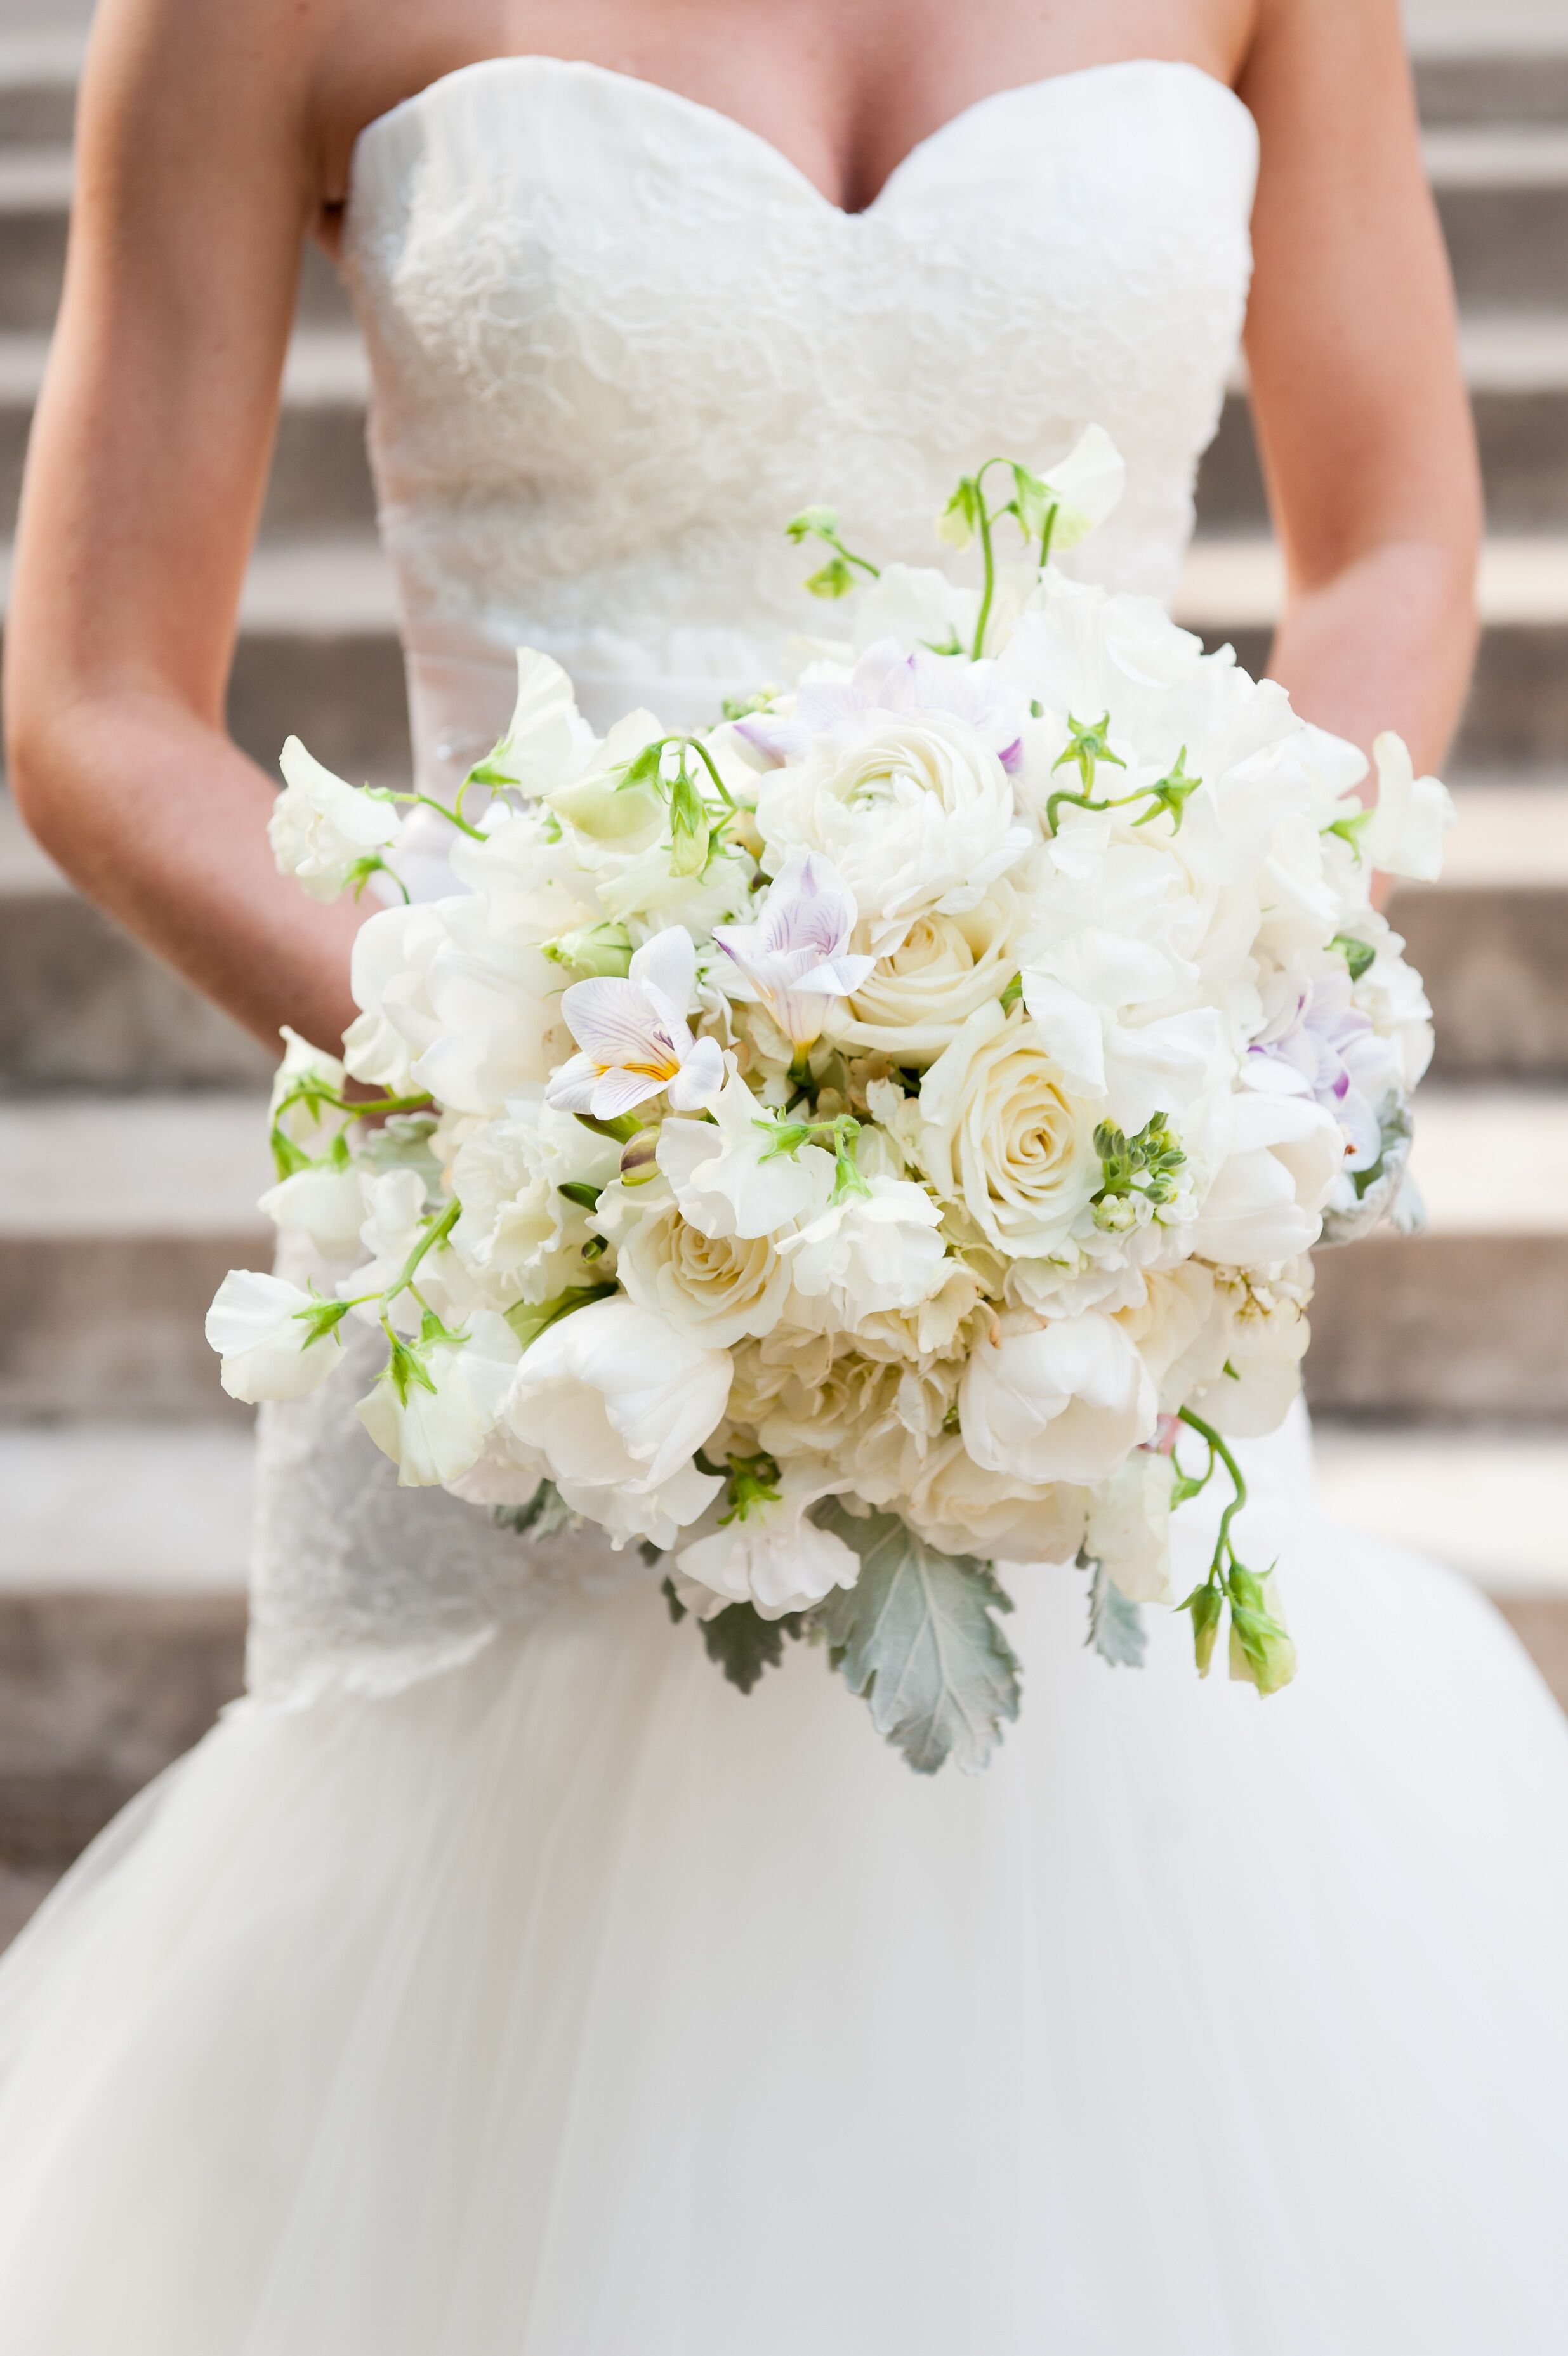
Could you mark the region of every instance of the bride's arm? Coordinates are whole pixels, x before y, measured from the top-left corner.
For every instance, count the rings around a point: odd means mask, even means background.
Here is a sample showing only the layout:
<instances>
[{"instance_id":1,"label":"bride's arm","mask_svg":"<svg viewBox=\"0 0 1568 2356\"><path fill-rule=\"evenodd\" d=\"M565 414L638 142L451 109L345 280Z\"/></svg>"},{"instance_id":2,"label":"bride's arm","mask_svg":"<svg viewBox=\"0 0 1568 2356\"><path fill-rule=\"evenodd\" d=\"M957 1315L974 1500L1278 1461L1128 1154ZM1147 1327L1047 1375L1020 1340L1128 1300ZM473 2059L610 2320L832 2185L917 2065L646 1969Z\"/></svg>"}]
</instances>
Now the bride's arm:
<instances>
[{"instance_id":1,"label":"bride's arm","mask_svg":"<svg viewBox=\"0 0 1568 2356\"><path fill-rule=\"evenodd\" d=\"M65 291L30 451L5 649L5 699L10 780L25 819L67 873L189 979L269 1042L283 1022L331 1046L351 1014L346 965L356 918L345 906L316 907L273 869L264 828L273 786L227 739L222 713L239 593L265 485L302 239L315 203L306 84L310 53L295 10L207 0L104 0L83 83L79 126L78 184Z\"/></svg>"},{"instance_id":2,"label":"bride's arm","mask_svg":"<svg viewBox=\"0 0 1568 2356\"><path fill-rule=\"evenodd\" d=\"M1256 268L1246 343L1261 453L1288 572L1288 599L1271 666L1305 715L1367 746L1379 728L1393 726L1408 738L1419 766L1438 762L1459 715L1475 648L1474 584L1482 514L1474 436L1458 360L1451 286L1439 226L1422 171L1418 124L1394 0L1262 0L1258 37L1240 91L1260 123L1262 162L1254 222Z\"/></svg>"}]
</instances>

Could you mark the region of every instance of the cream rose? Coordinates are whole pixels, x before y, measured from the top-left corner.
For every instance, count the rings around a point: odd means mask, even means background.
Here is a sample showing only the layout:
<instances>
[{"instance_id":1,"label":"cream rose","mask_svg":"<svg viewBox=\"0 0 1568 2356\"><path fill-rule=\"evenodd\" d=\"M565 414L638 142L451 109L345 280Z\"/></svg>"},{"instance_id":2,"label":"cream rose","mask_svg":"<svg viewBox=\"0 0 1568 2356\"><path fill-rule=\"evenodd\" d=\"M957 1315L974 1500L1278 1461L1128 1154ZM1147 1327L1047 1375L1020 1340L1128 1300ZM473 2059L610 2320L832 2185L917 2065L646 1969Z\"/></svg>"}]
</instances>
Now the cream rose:
<instances>
[{"instance_id":1,"label":"cream rose","mask_svg":"<svg viewBox=\"0 0 1568 2356\"><path fill-rule=\"evenodd\" d=\"M709 1237L684 1219L672 1203L640 1215L618 1240L617 1273L628 1297L709 1348L726 1348L745 1337L761 1335L777 1323L790 1288L789 1273L767 1237Z\"/></svg>"},{"instance_id":2,"label":"cream rose","mask_svg":"<svg viewBox=\"0 0 1568 2356\"><path fill-rule=\"evenodd\" d=\"M951 1043L966 1019L989 1001L999 998L1016 969L1015 945L1020 926L1017 894L1003 878L972 908L957 914L924 913L913 920L902 940L881 956L869 978L846 999L834 1003L827 1020L827 1035L840 1044L863 1052L886 1054L896 1065L928 1065ZM867 947L867 927L857 927L854 947Z\"/></svg>"},{"instance_id":3,"label":"cream rose","mask_svg":"<svg viewBox=\"0 0 1568 2356\"><path fill-rule=\"evenodd\" d=\"M926 1076L920 1092L918 1148L922 1167L940 1197L960 1204L984 1238L1007 1257L1047 1257L1062 1248L1075 1221L1101 1183L1101 1162L1094 1143L1095 1108L1070 1091L1058 1066L1043 1052L1028 1015L1018 1006L1006 1015L994 1000L975 1012Z\"/></svg>"}]
</instances>

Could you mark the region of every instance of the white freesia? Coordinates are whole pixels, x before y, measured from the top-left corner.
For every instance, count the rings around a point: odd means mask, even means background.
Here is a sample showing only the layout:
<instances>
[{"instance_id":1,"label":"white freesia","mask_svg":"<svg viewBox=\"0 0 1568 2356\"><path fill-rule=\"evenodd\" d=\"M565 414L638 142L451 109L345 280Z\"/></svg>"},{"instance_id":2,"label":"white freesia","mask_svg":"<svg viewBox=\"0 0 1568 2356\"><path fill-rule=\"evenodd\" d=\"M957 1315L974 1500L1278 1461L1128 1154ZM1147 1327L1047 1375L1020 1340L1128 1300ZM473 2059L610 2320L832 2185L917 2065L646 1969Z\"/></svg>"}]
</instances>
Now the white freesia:
<instances>
[{"instance_id":1,"label":"white freesia","mask_svg":"<svg viewBox=\"0 0 1568 2356\"><path fill-rule=\"evenodd\" d=\"M313 757L296 736L287 738L279 762L286 783L269 816L268 831L279 872L292 875L311 897L323 902L335 899L366 870L366 862L381 863L381 853L397 840L402 823L394 804L342 780Z\"/></svg>"},{"instance_id":2,"label":"white freesia","mask_svg":"<svg viewBox=\"0 0 1568 2356\"><path fill-rule=\"evenodd\" d=\"M274 1275L238 1269L226 1275L208 1312L205 1329L208 1344L221 1355L220 1381L229 1396L247 1403L297 1398L316 1387L334 1371L341 1353L341 1340L332 1318L336 1307Z\"/></svg>"},{"instance_id":3,"label":"white freesia","mask_svg":"<svg viewBox=\"0 0 1568 2356\"><path fill-rule=\"evenodd\" d=\"M912 1308L940 1289L946 1276L946 1248L940 1233L940 1213L922 1188L907 1181L879 1175L869 1180L867 1194L849 1193L795 1232L778 1239L797 1294L847 1328L869 1314Z\"/></svg>"},{"instance_id":4,"label":"white freesia","mask_svg":"<svg viewBox=\"0 0 1568 2356\"><path fill-rule=\"evenodd\" d=\"M833 1184L833 1155L809 1142L786 1151L780 1142L786 1126L757 1099L742 1078L733 1073L710 1108L711 1120L668 1119L661 1124L657 1149L658 1165L672 1187L683 1218L708 1237L763 1237L787 1229L825 1209Z\"/></svg>"},{"instance_id":5,"label":"white freesia","mask_svg":"<svg viewBox=\"0 0 1568 2356\"><path fill-rule=\"evenodd\" d=\"M624 1297L602 1299L562 1318L532 1343L517 1369L504 1413L515 1435L545 1456L557 1484L652 1493L671 1481L714 1430L724 1413L733 1372L728 1354L692 1340L654 1312Z\"/></svg>"},{"instance_id":6,"label":"white freesia","mask_svg":"<svg viewBox=\"0 0 1568 2356\"><path fill-rule=\"evenodd\" d=\"M732 997L760 1001L797 1051L813 1044L822 1033L832 998L846 996L866 980L875 959L848 953L857 913L854 899L830 862L819 855L793 849L768 891L757 923L746 926L715 926L713 937L731 965L724 983Z\"/></svg>"},{"instance_id":7,"label":"white freesia","mask_svg":"<svg viewBox=\"0 0 1568 2356\"><path fill-rule=\"evenodd\" d=\"M563 1012L581 1051L551 1075L546 1100L559 1109L612 1119L662 1092L678 1112L697 1108L718 1094L725 1077L723 1051L713 1038L695 1039L686 1018L695 982L695 947L683 926L659 933L632 957L627 979L599 977L571 985L563 996Z\"/></svg>"},{"instance_id":8,"label":"white freesia","mask_svg":"<svg viewBox=\"0 0 1568 2356\"><path fill-rule=\"evenodd\" d=\"M488 1312L476 1318L466 1341L400 1345L369 1394L356 1405L357 1418L376 1446L397 1465L400 1487L433 1486L452 1481L474 1466L496 1421L518 1359L518 1345L502 1318Z\"/></svg>"},{"instance_id":9,"label":"white freesia","mask_svg":"<svg viewBox=\"0 0 1568 2356\"><path fill-rule=\"evenodd\" d=\"M979 1340L967 1363L959 1395L961 1429L965 1446L978 1465L1031 1481L1091 1483L1109 1477L1128 1451L1151 1438L1158 1414L1155 1387L1138 1351L1109 1316L1090 1312Z\"/></svg>"},{"instance_id":10,"label":"white freesia","mask_svg":"<svg viewBox=\"0 0 1568 2356\"><path fill-rule=\"evenodd\" d=\"M1455 824L1456 814L1447 787L1434 776L1416 777L1408 747L1398 734L1386 731L1373 741L1379 784L1377 803L1361 833L1359 846L1371 866L1386 873L1424 882L1436 881L1441 872L1444 833Z\"/></svg>"},{"instance_id":11,"label":"white freesia","mask_svg":"<svg viewBox=\"0 0 1568 2356\"><path fill-rule=\"evenodd\" d=\"M818 1465L784 1466L776 1493L750 1499L728 1522L685 1545L675 1556L677 1593L687 1608L706 1618L734 1603L749 1602L768 1621L810 1609L835 1588L853 1588L860 1572L860 1557L842 1538L811 1521L808 1509L834 1484Z\"/></svg>"},{"instance_id":12,"label":"white freesia","mask_svg":"<svg viewBox=\"0 0 1568 2356\"><path fill-rule=\"evenodd\" d=\"M1320 1234L1323 1212L1345 1157L1345 1140L1335 1117L1309 1099L1293 1096L1237 1094L1228 1099L1229 1147L1200 1207L1191 1239L1193 1251L1206 1259L1240 1267L1276 1265L1310 1248Z\"/></svg>"},{"instance_id":13,"label":"white freesia","mask_svg":"<svg viewBox=\"0 0 1568 2356\"><path fill-rule=\"evenodd\" d=\"M1169 1455L1141 1446L1090 1493L1084 1547L1124 1595L1133 1601L1172 1601L1170 1524L1176 1470Z\"/></svg>"}]
</instances>

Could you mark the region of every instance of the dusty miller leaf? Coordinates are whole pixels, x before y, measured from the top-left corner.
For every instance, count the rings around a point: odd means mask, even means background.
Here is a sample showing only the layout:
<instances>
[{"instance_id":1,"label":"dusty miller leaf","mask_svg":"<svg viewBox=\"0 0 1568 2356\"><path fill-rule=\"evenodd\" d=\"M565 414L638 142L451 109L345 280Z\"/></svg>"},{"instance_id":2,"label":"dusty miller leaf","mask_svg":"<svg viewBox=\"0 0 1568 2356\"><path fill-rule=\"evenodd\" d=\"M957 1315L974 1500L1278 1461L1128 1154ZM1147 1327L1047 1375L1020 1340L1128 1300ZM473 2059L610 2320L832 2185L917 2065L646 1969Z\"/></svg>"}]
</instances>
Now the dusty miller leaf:
<instances>
[{"instance_id":1,"label":"dusty miller leaf","mask_svg":"<svg viewBox=\"0 0 1568 2356\"><path fill-rule=\"evenodd\" d=\"M522 1506L498 1506L493 1509L493 1517L498 1526L539 1539L548 1538L572 1524L576 1518L561 1498L553 1482L542 1478L533 1497Z\"/></svg>"},{"instance_id":2,"label":"dusty miller leaf","mask_svg":"<svg viewBox=\"0 0 1568 2356\"><path fill-rule=\"evenodd\" d=\"M875 1729L901 1751L917 1772L935 1773L950 1756L962 1772L977 1772L987 1763L1004 1721L1017 1719L1020 1695L1019 1665L993 1616L1013 1607L987 1566L973 1557L944 1555L929 1547L893 1515L852 1515L834 1499L816 1507L812 1518L853 1547L863 1565L854 1588L834 1590L812 1615L828 1638L832 1665L841 1669L852 1692L866 1697Z\"/></svg>"},{"instance_id":3,"label":"dusty miller leaf","mask_svg":"<svg viewBox=\"0 0 1568 2356\"><path fill-rule=\"evenodd\" d=\"M768 1667L781 1665L784 1636L798 1640L805 1631L803 1614L791 1613L771 1622L763 1618L749 1603L733 1605L698 1624L708 1655L719 1665L725 1678L745 1693L749 1693ZM671 1579L665 1579L661 1588L672 1620L678 1623L689 1615Z\"/></svg>"},{"instance_id":4,"label":"dusty miller leaf","mask_svg":"<svg viewBox=\"0 0 1568 2356\"><path fill-rule=\"evenodd\" d=\"M1144 1666L1147 1638L1139 1604L1124 1596L1098 1563L1094 1565L1090 1585L1088 1644L1112 1665Z\"/></svg>"}]
</instances>

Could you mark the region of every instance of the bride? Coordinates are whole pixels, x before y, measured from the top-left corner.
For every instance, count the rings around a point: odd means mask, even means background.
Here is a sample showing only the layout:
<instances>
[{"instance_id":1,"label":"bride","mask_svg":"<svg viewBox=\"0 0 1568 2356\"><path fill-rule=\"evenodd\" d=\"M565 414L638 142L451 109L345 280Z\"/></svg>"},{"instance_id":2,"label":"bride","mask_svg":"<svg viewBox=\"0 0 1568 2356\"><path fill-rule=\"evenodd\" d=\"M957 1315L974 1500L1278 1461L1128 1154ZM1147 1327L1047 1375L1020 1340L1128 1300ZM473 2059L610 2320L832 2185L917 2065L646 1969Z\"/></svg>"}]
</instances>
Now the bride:
<instances>
[{"instance_id":1,"label":"bride","mask_svg":"<svg viewBox=\"0 0 1568 2356\"><path fill-rule=\"evenodd\" d=\"M0 2342L10 2356L1419 2356L1560 2349L1568 2308L1568 1738L1535 1676L1490 1612L1444 1573L1318 1522L1302 1428L1252 1446L1255 1559L1277 1551L1304 1669L1283 1697L1197 1682L1174 1616L1136 1678L1082 1649L1080 1580L1015 1573L1028 1707L986 1776L915 1780L804 1658L742 1702L670 1628L655 1580L584 1537L536 1551L441 1493L399 1494L335 1386L265 1415L249 1697L100 1839L0 1967ZM1478 501L1441 244L1423 184L1394 0L996 0L959 12L934 0L451 1L104 0L82 99L81 188L64 307L32 452L6 665L11 774L27 819L83 887L267 1040L285 1023L328 1046L349 1021L349 911L307 905L268 861L270 785L222 733L234 613L266 471L302 229L338 247L371 353L381 527L399 575L421 777L460 776L505 720L519 639L565 662L596 725L640 701L683 726L782 668L801 567L778 527L810 499L916 562L953 477L996 448L1045 463L1095 420L1128 456L1129 493L1081 569L1168 596L1246 303L1250 378L1292 592L1272 664L1307 715L1359 741L1391 724L1435 761L1466 688Z\"/></svg>"}]
</instances>

